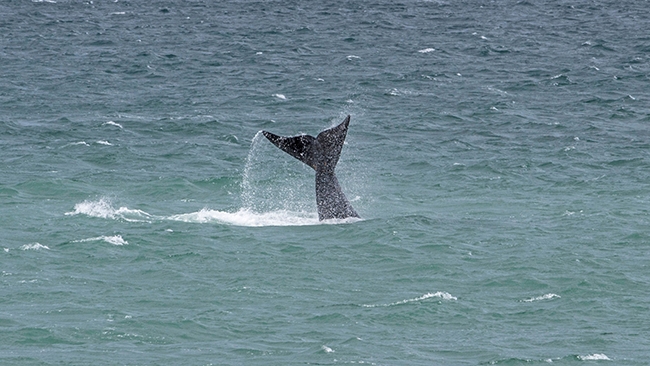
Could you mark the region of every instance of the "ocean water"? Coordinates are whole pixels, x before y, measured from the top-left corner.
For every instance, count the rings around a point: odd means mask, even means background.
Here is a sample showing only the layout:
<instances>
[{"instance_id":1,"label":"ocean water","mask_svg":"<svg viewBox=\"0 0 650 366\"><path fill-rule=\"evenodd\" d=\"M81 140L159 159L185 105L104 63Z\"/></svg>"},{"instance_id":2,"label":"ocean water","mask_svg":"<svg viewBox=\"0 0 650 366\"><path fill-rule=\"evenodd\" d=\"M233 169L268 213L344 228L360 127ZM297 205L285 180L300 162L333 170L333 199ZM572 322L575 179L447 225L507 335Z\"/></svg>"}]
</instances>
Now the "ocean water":
<instances>
[{"instance_id":1,"label":"ocean water","mask_svg":"<svg viewBox=\"0 0 650 366\"><path fill-rule=\"evenodd\" d=\"M243 1L5 0L0 7L0 365L449 365L594 364L645 365L650 363L650 47L648 1L565 0L551 1ZM258 132L264 129L281 135L312 134L341 122L349 113L352 124L336 171L343 188L362 220L317 221L313 171L267 142Z\"/></svg>"}]
</instances>

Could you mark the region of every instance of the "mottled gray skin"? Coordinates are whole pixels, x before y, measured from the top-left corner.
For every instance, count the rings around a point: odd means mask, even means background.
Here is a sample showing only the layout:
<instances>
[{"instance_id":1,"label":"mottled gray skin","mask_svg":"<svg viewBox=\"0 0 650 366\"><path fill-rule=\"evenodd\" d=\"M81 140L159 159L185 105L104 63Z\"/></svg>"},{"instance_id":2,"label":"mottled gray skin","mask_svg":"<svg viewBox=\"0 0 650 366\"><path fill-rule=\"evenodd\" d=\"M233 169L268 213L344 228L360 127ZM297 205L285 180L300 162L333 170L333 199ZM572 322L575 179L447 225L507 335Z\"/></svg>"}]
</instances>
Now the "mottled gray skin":
<instances>
[{"instance_id":1,"label":"mottled gray skin","mask_svg":"<svg viewBox=\"0 0 650 366\"><path fill-rule=\"evenodd\" d=\"M334 171L342 149L350 120L350 115L345 120L337 126L322 132L315 138L308 135L302 135L291 137L282 137L263 130L264 136L276 146L314 169L316 173L315 178L316 199L320 221L335 218L340 219L359 216L349 202L342 191Z\"/></svg>"}]
</instances>

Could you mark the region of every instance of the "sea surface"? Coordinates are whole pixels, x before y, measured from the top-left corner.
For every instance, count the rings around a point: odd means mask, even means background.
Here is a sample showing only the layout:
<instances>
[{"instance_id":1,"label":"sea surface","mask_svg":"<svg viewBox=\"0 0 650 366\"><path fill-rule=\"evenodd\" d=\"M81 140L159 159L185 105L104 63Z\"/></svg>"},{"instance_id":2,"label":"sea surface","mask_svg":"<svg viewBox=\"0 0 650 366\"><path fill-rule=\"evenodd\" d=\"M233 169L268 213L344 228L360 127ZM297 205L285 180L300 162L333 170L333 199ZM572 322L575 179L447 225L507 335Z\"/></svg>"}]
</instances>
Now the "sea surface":
<instances>
[{"instance_id":1,"label":"sea surface","mask_svg":"<svg viewBox=\"0 0 650 366\"><path fill-rule=\"evenodd\" d=\"M518 1L514 0L407 1L3 0L0 4L0 365L648 365L650 358L650 2L601 0ZM318 222L312 169L271 145L258 131L267 130L280 135L316 134L341 122L349 114L352 121L337 169L340 185L362 218Z\"/></svg>"}]
</instances>

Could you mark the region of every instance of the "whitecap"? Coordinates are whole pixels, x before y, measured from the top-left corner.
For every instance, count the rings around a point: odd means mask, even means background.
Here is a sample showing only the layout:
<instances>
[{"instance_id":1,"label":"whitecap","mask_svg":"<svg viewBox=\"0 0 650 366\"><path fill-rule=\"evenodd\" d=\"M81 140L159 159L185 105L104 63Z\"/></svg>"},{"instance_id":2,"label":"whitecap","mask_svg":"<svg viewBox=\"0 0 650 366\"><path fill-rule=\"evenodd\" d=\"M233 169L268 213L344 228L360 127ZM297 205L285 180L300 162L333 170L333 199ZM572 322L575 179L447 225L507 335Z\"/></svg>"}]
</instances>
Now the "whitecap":
<instances>
[{"instance_id":1,"label":"whitecap","mask_svg":"<svg viewBox=\"0 0 650 366\"><path fill-rule=\"evenodd\" d=\"M530 302L544 300L548 300L556 298L560 298L562 297L558 295L553 293L549 293L544 295L536 297L523 300L521 301L526 302Z\"/></svg>"},{"instance_id":2,"label":"whitecap","mask_svg":"<svg viewBox=\"0 0 650 366\"><path fill-rule=\"evenodd\" d=\"M333 349L325 345L324 345L320 348L327 353L331 353L336 352Z\"/></svg>"},{"instance_id":3,"label":"whitecap","mask_svg":"<svg viewBox=\"0 0 650 366\"><path fill-rule=\"evenodd\" d=\"M349 55L345 58L350 61L356 59L360 59L360 57L355 55Z\"/></svg>"},{"instance_id":4,"label":"whitecap","mask_svg":"<svg viewBox=\"0 0 650 366\"><path fill-rule=\"evenodd\" d=\"M604 354L600 353L602 354L593 354L581 356L578 356L579 359L584 361L591 360L611 360L609 357Z\"/></svg>"},{"instance_id":5,"label":"whitecap","mask_svg":"<svg viewBox=\"0 0 650 366\"><path fill-rule=\"evenodd\" d=\"M110 244L117 245L117 246L128 245L127 241L123 239L121 235L115 235L113 236L103 236L84 239L73 241L76 242L85 242L100 241L104 241Z\"/></svg>"},{"instance_id":6,"label":"whitecap","mask_svg":"<svg viewBox=\"0 0 650 366\"><path fill-rule=\"evenodd\" d=\"M103 197L96 201L88 201L88 200L78 203L74 207L74 211L65 213L65 215L69 216L82 214L92 217L112 219L120 219L131 222L135 222L150 221L153 216L141 210L130 209L127 207L120 207L119 209L115 209L107 198Z\"/></svg>"},{"instance_id":7,"label":"whitecap","mask_svg":"<svg viewBox=\"0 0 650 366\"><path fill-rule=\"evenodd\" d=\"M90 146L87 142L83 141L78 141L80 142L69 143L63 146L63 147L74 146Z\"/></svg>"},{"instance_id":8,"label":"whitecap","mask_svg":"<svg viewBox=\"0 0 650 366\"><path fill-rule=\"evenodd\" d=\"M273 94L273 96L277 98L282 100L286 100L287 99L285 95L281 94Z\"/></svg>"},{"instance_id":9,"label":"whitecap","mask_svg":"<svg viewBox=\"0 0 650 366\"><path fill-rule=\"evenodd\" d=\"M412 95L415 93L411 90L394 88L387 92L388 95L393 96L403 96Z\"/></svg>"},{"instance_id":10,"label":"whitecap","mask_svg":"<svg viewBox=\"0 0 650 366\"><path fill-rule=\"evenodd\" d=\"M105 125L109 125L117 127L121 129L123 129L123 126L120 124L113 121L108 121L102 124Z\"/></svg>"},{"instance_id":11,"label":"whitecap","mask_svg":"<svg viewBox=\"0 0 650 366\"><path fill-rule=\"evenodd\" d=\"M37 243L27 244L20 247L21 250L37 250L44 249L49 250L50 248L46 246L36 242Z\"/></svg>"},{"instance_id":12,"label":"whitecap","mask_svg":"<svg viewBox=\"0 0 650 366\"><path fill-rule=\"evenodd\" d=\"M112 146L114 145L109 142L104 140L100 140L95 143L108 146Z\"/></svg>"},{"instance_id":13,"label":"whitecap","mask_svg":"<svg viewBox=\"0 0 650 366\"><path fill-rule=\"evenodd\" d=\"M433 48L424 48L426 49L422 49L417 52L421 53L428 53L433 52L436 50Z\"/></svg>"},{"instance_id":14,"label":"whitecap","mask_svg":"<svg viewBox=\"0 0 650 366\"><path fill-rule=\"evenodd\" d=\"M457 300L457 298L446 292L439 292L433 293L428 293L416 298L408 299L403 300L387 304L364 304L360 306L365 307L371 308L378 307L386 307L405 304L413 302L417 302L425 300L431 298L437 298L449 301L453 300Z\"/></svg>"}]
</instances>

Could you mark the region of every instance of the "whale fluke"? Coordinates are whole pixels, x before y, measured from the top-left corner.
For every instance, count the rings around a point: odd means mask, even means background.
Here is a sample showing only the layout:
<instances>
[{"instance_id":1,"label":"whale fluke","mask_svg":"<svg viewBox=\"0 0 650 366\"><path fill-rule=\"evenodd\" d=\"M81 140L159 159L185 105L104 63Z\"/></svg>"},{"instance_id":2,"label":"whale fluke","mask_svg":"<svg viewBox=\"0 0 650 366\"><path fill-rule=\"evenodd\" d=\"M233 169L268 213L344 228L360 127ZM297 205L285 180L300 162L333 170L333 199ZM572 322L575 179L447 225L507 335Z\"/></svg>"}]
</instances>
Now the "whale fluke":
<instances>
[{"instance_id":1,"label":"whale fluke","mask_svg":"<svg viewBox=\"0 0 650 366\"><path fill-rule=\"evenodd\" d=\"M323 220L335 218L340 219L359 216L349 202L342 191L334 171L339 159L346 136L350 120L349 114L342 123L334 127L321 132L317 137L302 135L290 137L279 136L263 130L264 136L271 142L279 148L295 158L306 164L315 170L315 186L319 220Z\"/></svg>"}]
</instances>

